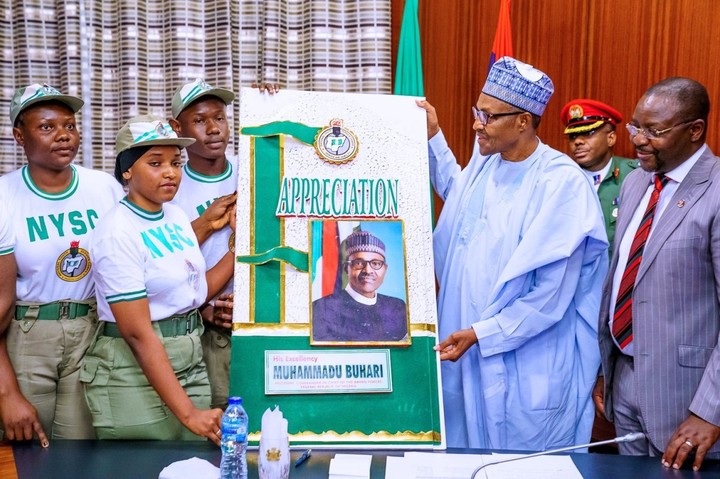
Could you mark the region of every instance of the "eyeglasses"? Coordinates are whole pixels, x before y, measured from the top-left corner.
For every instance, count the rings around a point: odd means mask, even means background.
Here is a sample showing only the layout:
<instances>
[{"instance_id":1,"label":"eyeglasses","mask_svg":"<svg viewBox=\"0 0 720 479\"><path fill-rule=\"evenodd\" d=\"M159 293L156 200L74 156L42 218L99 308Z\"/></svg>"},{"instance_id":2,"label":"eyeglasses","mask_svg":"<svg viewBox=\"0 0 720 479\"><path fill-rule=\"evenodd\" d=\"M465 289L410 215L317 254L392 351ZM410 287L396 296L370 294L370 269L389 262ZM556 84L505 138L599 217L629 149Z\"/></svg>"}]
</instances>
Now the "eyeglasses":
<instances>
[{"instance_id":1,"label":"eyeglasses","mask_svg":"<svg viewBox=\"0 0 720 479\"><path fill-rule=\"evenodd\" d=\"M644 129L629 123L626 124L626 127L632 139L636 136L641 134L649 140L654 140L660 138L664 134L670 131L674 128L681 125L690 123L696 121L696 119L692 119L690 120L686 120L675 124L667 128L660 130L654 128L650 128Z\"/></svg>"},{"instance_id":2,"label":"eyeglasses","mask_svg":"<svg viewBox=\"0 0 720 479\"><path fill-rule=\"evenodd\" d=\"M368 261L361 259L357 258L347 262L351 267L352 269L357 270L361 270L365 269L368 263L373 270L378 270L382 268L386 264L384 260L374 259Z\"/></svg>"},{"instance_id":3,"label":"eyeglasses","mask_svg":"<svg viewBox=\"0 0 720 479\"><path fill-rule=\"evenodd\" d=\"M507 116L516 115L521 114L526 112L522 111L511 112L499 113L487 113L481 110L479 110L474 106L471 107L474 119L480 122L484 126L488 124L491 119L496 118Z\"/></svg>"}]
</instances>

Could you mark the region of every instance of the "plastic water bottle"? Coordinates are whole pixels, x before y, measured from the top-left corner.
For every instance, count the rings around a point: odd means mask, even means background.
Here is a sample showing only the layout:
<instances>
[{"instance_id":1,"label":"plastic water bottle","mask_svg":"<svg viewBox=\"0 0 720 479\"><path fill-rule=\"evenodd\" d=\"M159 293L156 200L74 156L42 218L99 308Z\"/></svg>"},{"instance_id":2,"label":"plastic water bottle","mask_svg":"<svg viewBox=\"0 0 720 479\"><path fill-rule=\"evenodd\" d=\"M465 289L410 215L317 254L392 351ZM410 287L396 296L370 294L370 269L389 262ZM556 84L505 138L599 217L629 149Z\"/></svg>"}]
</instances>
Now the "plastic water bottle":
<instances>
[{"instance_id":1,"label":"plastic water bottle","mask_svg":"<svg viewBox=\"0 0 720 479\"><path fill-rule=\"evenodd\" d=\"M222 431L221 446L222 456L220 470L220 479L248 479L246 455L248 440L247 436L248 428L248 417L242 405L242 397L230 397L228 406L222 417Z\"/></svg>"}]
</instances>

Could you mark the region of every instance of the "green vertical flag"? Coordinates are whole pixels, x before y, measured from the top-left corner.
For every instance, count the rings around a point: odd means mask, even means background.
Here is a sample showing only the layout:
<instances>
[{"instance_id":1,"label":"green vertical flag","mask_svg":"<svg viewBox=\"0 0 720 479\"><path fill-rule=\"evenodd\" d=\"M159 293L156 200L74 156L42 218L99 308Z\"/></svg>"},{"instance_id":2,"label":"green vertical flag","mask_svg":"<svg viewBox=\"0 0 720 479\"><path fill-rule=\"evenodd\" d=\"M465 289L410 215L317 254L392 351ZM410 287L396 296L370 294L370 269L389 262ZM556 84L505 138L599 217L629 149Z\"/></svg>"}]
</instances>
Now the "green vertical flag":
<instances>
[{"instance_id":1,"label":"green vertical flag","mask_svg":"<svg viewBox=\"0 0 720 479\"><path fill-rule=\"evenodd\" d=\"M424 97L424 89L422 67L422 62L418 7L419 0L406 0L401 28L398 50L394 94ZM432 187L430 187L431 214L433 229L435 224L434 209L434 200Z\"/></svg>"},{"instance_id":2,"label":"green vertical flag","mask_svg":"<svg viewBox=\"0 0 720 479\"><path fill-rule=\"evenodd\" d=\"M420 34L418 18L418 0L406 0L404 10L399 40L395 81L394 94L414 96L424 96Z\"/></svg>"}]
</instances>

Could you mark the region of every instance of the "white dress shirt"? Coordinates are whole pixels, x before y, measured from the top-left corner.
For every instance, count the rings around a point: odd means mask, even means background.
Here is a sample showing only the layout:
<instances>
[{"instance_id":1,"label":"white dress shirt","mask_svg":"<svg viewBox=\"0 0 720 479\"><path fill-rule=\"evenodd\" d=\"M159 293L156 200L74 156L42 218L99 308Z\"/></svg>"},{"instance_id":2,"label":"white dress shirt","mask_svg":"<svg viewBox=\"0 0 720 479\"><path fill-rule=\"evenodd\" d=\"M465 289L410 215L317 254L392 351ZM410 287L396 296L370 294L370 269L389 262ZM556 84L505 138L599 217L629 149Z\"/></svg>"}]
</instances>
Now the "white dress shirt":
<instances>
[{"instance_id":1,"label":"white dress shirt","mask_svg":"<svg viewBox=\"0 0 720 479\"><path fill-rule=\"evenodd\" d=\"M609 319L610 331L612 331L615 306L622 277L625 270L632 243L646 209L654 187L654 174L645 193L638 205L630 222L619 244L618 256L618 264L614 271ZM650 241L655 226L666 208L670 203L674 194L691 169L706 150L708 145L704 145L689 158L674 169L664 174L669 180L663 188L660 193L649 235L646 243ZM613 335L613 341L624 353L631 356L634 354L632 341L623 349L619 345Z\"/></svg>"}]
</instances>

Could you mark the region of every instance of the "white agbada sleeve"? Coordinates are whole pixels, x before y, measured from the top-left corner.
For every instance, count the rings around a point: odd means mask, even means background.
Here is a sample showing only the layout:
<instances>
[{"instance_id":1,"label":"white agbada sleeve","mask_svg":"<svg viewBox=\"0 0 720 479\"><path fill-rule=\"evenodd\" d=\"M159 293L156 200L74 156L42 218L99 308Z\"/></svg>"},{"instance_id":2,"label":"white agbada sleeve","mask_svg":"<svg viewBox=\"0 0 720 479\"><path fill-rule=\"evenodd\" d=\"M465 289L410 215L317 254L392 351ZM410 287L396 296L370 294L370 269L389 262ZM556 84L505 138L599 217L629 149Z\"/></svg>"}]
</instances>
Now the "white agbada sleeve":
<instances>
[{"instance_id":1,"label":"white agbada sleeve","mask_svg":"<svg viewBox=\"0 0 720 479\"><path fill-rule=\"evenodd\" d=\"M431 182L437 194L445 201L449 192L457 175L461 172L461 168L449 147L441 129L435 136L428 141L428 150ZM474 149L472 161L477 154L477 146Z\"/></svg>"},{"instance_id":2,"label":"white agbada sleeve","mask_svg":"<svg viewBox=\"0 0 720 479\"><path fill-rule=\"evenodd\" d=\"M536 269L533 278L526 277L533 282L530 290L487 320L472 323L472 327L476 334L481 354L485 357L514 350L523 345L526 341L535 337L561 320L573 299L582 267L584 247L580 246L570 257Z\"/></svg>"}]
</instances>

